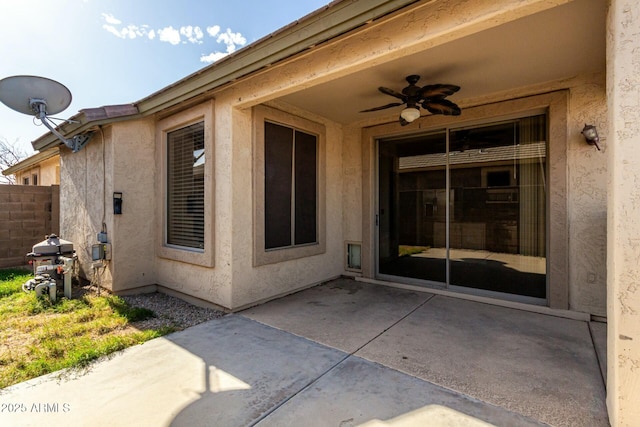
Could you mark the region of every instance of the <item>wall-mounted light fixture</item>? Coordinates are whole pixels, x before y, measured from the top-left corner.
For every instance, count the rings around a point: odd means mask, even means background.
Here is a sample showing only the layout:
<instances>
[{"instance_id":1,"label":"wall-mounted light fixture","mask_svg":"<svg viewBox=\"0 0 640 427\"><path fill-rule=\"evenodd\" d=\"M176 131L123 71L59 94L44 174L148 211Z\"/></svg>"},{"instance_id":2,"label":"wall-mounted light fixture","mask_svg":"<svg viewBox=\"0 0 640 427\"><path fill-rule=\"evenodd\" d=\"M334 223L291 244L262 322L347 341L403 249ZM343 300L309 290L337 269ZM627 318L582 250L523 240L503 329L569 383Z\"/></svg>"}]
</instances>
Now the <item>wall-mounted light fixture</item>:
<instances>
[{"instance_id":1,"label":"wall-mounted light fixture","mask_svg":"<svg viewBox=\"0 0 640 427\"><path fill-rule=\"evenodd\" d=\"M587 143L591 145L595 145L600 152L600 148L598 143L599 141L599 135L598 135L596 127L593 125L589 125L585 124L585 125L581 133L582 133Z\"/></svg>"}]
</instances>

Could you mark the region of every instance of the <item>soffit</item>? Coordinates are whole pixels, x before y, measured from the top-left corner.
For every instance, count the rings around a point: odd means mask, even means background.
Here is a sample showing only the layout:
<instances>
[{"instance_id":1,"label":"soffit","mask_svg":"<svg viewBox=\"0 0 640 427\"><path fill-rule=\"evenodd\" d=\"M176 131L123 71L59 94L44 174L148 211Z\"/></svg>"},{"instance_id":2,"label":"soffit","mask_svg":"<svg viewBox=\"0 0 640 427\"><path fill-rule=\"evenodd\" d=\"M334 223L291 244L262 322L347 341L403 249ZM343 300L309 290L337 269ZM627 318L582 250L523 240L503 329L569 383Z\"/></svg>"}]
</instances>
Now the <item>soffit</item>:
<instances>
[{"instance_id":1,"label":"soffit","mask_svg":"<svg viewBox=\"0 0 640 427\"><path fill-rule=\"evenodd\" d=\"M395 98L379 93L376 87L385 86L399 91L407 85L404 79L409 74L420 74L419 86L435 83L451 83L461 86L461 90L449 98L455 102L484 98L492 94L605 71L606 41L605 31L606 0L575 0L575 1L407 56L281 97L280 101L344 124L398 115L402 107L367 113L358 113L362 110L394 102Z\"/></svg>"}]
</instances>

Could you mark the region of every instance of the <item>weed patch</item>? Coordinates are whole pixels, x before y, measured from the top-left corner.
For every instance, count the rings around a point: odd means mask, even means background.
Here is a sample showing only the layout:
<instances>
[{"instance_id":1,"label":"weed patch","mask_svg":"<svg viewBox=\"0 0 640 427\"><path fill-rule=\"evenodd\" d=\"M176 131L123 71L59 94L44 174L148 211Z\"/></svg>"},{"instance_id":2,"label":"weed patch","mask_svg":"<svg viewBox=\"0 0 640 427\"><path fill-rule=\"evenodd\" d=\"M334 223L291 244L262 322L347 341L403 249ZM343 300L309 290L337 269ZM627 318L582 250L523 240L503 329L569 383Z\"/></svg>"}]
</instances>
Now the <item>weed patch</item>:
<instances>
[{"instance_id":1,"label":"weed patch","mask_svg":"<svg viewBox=\"0 0 640 427\"><path fill-rule=\"evenodd\" d=\"M22 284L32 277L31 273L23 269L2 269L0 272L0 298L23 291L22 290Z\"/></svg>"}]
</instances>

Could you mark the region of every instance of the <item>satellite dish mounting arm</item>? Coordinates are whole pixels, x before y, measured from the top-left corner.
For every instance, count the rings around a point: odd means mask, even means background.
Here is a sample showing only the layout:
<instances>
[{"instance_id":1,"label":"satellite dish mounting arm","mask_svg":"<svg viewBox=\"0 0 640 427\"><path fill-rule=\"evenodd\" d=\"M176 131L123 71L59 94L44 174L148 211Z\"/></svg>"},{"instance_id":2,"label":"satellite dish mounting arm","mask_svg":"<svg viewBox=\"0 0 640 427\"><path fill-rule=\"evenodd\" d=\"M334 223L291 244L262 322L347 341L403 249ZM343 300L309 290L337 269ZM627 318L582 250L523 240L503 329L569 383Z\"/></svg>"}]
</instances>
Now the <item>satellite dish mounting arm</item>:
<instances>
[{"instance_id":1,"label":"satellite dish mounting arm","mask_svg":"<svg viewBox=\"0 0 640 427\"><path fill-rule=\"evenodd\" d=\"M30 98L29 104L39 120L58 138L69 148L75 153L82 149L89 141L92 137L92 133L79 135L76 135L70 139L66 138L52 126L47 116L46 107L46 102L44 99Z\"/></svg>"}]
</instances>

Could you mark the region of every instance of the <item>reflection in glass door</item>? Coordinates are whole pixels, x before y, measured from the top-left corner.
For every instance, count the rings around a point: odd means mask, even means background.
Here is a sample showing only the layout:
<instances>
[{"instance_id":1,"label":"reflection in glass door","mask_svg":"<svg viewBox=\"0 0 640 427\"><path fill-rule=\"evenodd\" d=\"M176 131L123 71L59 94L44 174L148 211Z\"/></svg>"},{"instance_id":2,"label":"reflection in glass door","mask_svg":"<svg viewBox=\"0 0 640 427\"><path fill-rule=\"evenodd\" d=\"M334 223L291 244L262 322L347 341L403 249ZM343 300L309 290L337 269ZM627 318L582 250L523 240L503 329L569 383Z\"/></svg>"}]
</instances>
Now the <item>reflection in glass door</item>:
<instances>
[{"instance_id":1,"label":"reflection in glass door","mask_svg":"<svg viewBox=\"0 0 640 427\"><path fill-rule=\"evenodd\" d=\"M546 299L546 132L545 115L540 115L511 121L467 128L460 128L423 135L379 141L378 174L378 274L420 283L487 292L514 295L535 301Z\"/></svg>"}]
</instances>

